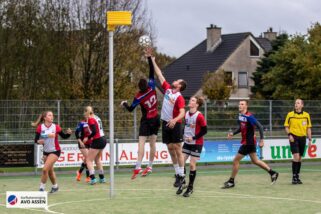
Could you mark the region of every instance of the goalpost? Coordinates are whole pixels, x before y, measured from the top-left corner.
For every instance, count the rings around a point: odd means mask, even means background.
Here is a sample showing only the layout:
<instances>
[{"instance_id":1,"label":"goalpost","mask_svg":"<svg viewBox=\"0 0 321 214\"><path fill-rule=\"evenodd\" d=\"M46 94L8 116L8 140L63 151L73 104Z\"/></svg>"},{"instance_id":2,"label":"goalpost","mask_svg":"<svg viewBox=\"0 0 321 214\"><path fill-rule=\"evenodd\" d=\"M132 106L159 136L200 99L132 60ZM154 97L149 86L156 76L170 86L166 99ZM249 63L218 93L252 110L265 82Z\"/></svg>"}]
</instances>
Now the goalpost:
<instances>
[{"instance_id":1,"label":"goalpost","mask_svg":"<svg viewBox=\"0 0 321 214\"><path fill-rule=\"evenodd\" d=\"M121 25L131 25L131 16L132 16L130 11L110 11L106 13L107 23L107 29L109 33L109 127L110 157L110 198L113 198L115 194L114 193L114 164L115 160L114 155L114 90L113 92L114 87L113 66L113 38L115 27Z\"/></svg>"}]
</instances>

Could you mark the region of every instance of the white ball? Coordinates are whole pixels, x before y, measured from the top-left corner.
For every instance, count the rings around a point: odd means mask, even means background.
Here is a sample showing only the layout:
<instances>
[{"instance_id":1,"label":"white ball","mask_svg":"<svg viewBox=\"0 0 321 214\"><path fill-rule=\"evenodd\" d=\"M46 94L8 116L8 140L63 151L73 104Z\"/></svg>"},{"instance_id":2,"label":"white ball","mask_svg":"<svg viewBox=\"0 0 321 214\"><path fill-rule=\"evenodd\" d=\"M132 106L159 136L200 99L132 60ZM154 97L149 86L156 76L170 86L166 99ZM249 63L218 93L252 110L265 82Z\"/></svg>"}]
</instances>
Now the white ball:
<instances>
[{"instance_id":1,"label":"white ball","mask_svg":"<svg viewBox=\"0 0 321 214\"><path fill-rule=\"evenodd\" d=\"M139 45L143 47L150 47L152 43L151 38L149 36L145 35L144 35L140 37L138 43L139 41Z\"/></svg>"}]
</instances>

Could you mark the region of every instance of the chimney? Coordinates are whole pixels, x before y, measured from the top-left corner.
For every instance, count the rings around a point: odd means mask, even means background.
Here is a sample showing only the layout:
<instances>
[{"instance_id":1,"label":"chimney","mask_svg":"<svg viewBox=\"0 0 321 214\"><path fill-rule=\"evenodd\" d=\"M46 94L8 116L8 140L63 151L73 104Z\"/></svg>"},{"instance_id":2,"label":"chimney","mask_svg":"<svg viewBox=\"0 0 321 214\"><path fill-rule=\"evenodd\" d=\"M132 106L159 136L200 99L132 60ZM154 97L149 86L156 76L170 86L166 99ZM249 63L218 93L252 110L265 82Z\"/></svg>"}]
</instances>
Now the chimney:
<instances>
[{"instance_id":1,"label":"chimney","mask_svg":"<svg viewBox=\"0 0 321 214\"><path fill-rule=\"evenodd\" d=\"M221 43L221 28L216 26L216 25L211 24L210 27L207 28L207 52L213 52L217 46Z\"/></svg>"},{"instance_id":2,"label":"chimney","mask_svg":"<svg viewBox=\"0 0 321 214\"><path fill-rule=\"evenodd\" d=\"M277 35L277 33L275 32L273 32L273 28L271 27L266 31L268 32L264 32L264 38L269 39L267 40L272 41L276 39Z\"/></svg>"}]
</instances>

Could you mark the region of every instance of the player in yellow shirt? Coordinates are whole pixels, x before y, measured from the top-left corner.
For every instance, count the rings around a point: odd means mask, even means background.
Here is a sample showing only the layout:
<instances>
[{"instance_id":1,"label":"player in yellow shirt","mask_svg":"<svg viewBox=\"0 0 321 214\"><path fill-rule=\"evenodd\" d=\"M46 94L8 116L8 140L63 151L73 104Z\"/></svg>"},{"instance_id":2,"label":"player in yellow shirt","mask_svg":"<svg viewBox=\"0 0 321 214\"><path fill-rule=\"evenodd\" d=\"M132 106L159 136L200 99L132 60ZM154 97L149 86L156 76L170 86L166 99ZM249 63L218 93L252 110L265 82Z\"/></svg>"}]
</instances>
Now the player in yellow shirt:
<instances>
[{"instance_id":1,"label":"player in yellow shirt","mask_svg":"<svg viewBox=\"0 0 321 214\"><path fill-rule=\"evenodd\" d=\"M291 151L293 156L292 167L293 178L292 179L292 184L303 184L299 177L301 167L302 157L304 153L306 145L306 138L308 137L309 142L308 146L311 147L312 138L312 134L311 129L312 125L311 123L310 116L307 112L303 111L304 103L302 99L296 99L294 109L295 110L288 113L284 124L286 133L287 132L290 143Z\"/></svg>"}]
</instances>

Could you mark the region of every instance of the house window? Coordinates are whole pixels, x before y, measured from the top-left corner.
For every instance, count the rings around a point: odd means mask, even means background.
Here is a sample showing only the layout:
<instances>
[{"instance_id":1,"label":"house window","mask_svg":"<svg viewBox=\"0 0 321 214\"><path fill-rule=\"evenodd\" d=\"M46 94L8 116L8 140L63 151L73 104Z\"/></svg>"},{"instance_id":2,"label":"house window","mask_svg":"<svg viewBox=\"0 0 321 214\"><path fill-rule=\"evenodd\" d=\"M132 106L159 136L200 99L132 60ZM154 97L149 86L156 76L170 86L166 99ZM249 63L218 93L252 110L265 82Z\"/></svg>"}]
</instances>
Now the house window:
<instances>
[{"instance_id":1,"label":"house window","mask_svg":"<svg viewBox=\"0 0 321 214\"><path fill-rule=\"evenodd\" d=\"M247 72L241 71L242 72L238 72L238 88L247 88L248 86L248 77Z\"/></svg>"},{"instance_id":2,"label":"house window","mask_svg":"<svg viewBox=\"0 0 321 214\"><path fill-rule=\"evenodd\" d=\"M225 83L229 86L232 86L233 84L233 75L231 71L225 71L224 75L224 79Z\"/></svg>"},{"instance_id":3,"label":"house window","mask_svg":"<svg viewBox=\"0 0 321 214\"><path fill-rule=\"evenodd\" d=\"M250 43L250 56L259 56L259 49L251 40Z\"/></svg>"}]
</instances>

